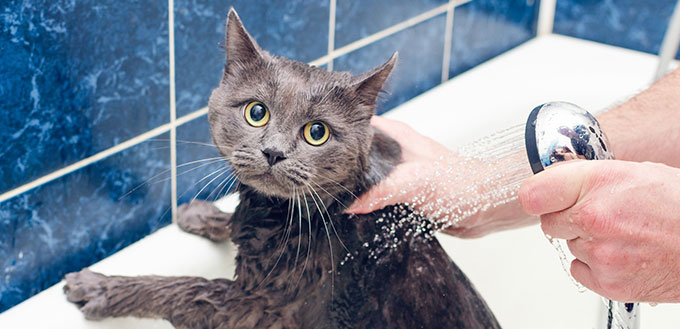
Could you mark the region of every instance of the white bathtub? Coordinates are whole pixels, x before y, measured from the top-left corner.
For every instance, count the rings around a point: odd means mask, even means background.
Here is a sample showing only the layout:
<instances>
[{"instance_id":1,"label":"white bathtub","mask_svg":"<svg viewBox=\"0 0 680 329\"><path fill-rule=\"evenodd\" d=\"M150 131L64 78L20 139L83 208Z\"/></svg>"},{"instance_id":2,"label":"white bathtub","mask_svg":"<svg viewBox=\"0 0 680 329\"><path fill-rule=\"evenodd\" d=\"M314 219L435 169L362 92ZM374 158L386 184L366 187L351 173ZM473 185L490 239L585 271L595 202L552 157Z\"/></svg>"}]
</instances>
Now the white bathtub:
<instances>
[{"instance_id":1,"label":"white bathtub","mask_svg":"<svg viewBox=\"0 0 680 329\"><path fill-rule=\"evenodd\" d=\"M535 39L460 76L390 111L386 116L405 121L421 132L453 148L510 125L523 122L532 108L547 101L562 100L573 102L593 111L605 108L632 95L649 84L657 64L656 56L565 37L551 35ZM504 329L596 328L600 299L592 293L579 293L563 270L557 254L536 225L535 226L496 234L475 240L463 240L441 235L440 241L455 261L471 279L495 313ZM109 274L134 275L149 274L172 275L193 275L211 278L232 277L235 249L231 243L216 244L179 231L175 226L168 226L93 266L93 270ZM76 307L66 301L61 291L63 282L54 286L0 315L0 328L63 329L97 328L172 328L167 322L159 320L109 319L99 322L86 321ZM642 305L642 328L680 328L680 304L652 306Z\"/></svg>"}]
</instances>

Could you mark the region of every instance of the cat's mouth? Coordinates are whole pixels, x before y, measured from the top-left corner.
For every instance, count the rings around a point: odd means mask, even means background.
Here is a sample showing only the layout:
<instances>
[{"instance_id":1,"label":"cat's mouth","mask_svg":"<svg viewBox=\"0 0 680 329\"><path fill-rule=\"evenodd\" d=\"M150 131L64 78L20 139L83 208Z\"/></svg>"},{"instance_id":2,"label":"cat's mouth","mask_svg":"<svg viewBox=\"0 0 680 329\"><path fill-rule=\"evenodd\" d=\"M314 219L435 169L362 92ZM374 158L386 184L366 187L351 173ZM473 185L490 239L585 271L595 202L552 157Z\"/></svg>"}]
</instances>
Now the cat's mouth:
<instances>
[{"instance_id":1,"label":"cat's mouth","mask_svg":"<svg viewBox=\"0 0 680 329\"><path fill-rule=\"evenodd\" d=\"M272 170L268 170L263 173L252 177L252 180L256 180L260 181L264 184L267 185L276 184L280 184L279 180L277 180L275 176L271 171Z\"/></svg>"},{"instance_id":2,"label":"cat's mouth","mask_svg":"<svg viewBox=\"0 0 680 329\"><path fill-rule=\"evenodd\" d=\"M259 192L269 196L290 197L297 191L301 190L312 183L308 180L312 174L307 171L305 167L295 161L287 160L271 165L267 163L266 159L259 159L256 155L251 152L240 150L231 154L230 162L236 176L241 183L251 187Z\"/></svg>"},{"instance_id":3,"label":"cat's mouth","mask_svg":"<svg viewBox=\"0 0 680 329\"><path fill-rule=\"evenodd\" d=\"M282 197L290 197L294 194L294 190L305 186L297 182L289 180L285 176L275 174L271 169L268 169L263 172L257 173L240 174L236 172L238 179L244 184L253 188L259 192L266 195Z\"/></svg>"}]
</instances>

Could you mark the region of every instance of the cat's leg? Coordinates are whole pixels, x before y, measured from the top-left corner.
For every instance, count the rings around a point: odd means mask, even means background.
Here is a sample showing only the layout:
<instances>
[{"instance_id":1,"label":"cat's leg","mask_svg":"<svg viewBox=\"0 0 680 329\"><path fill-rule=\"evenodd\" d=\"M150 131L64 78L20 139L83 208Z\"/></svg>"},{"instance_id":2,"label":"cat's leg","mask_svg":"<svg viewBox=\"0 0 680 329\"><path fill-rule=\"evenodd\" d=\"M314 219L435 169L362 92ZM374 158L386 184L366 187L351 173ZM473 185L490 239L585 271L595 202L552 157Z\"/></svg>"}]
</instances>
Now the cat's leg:
<instances>
[{"instance_id":1,"label":"cat's leg","mask_svg":"<svg viewBox=\"0 0 680 329\"><path fill-rule=\"evenodd\" d=\"M178 226L184 231L204 237L216 242L219 242L228 240L230 233L229 225L232 214L222 212L212 203L199 200L195 200L190 203L180 205L178 209L177 220Z\"/></svg>"},{"instance_id":2,"label":"cat's leg","mask_svg":"<svg viewBox=\"0 0 680 329\"><path fill-rule=\"evenodd\" d=\"M88 319L95 320L107 317L119 317L162 318L168 320L177 328L217 328L228 322L230 315L226 305L234 296L239 295L239 289L235 287L233 281L223 279L211 280L195 277L176 277L142 276L135 277L107 276L84 269L82 271L66 275L66 283L64 290L68 300L76 304Z\"/></svg>"}]
</instances>

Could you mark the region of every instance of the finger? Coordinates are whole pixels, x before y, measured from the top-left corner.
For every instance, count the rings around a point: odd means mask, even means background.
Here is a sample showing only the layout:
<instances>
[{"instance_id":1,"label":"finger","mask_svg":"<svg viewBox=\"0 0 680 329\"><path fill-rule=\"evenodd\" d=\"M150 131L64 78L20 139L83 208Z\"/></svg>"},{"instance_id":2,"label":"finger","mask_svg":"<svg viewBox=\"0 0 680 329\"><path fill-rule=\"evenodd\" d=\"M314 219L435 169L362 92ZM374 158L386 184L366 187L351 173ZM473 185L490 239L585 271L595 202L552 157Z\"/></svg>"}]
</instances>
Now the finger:
<instances>
[{"instance_id":1,"label":"finger","mask_svg":"<svg viewBox=\"0 0 680 329\"><path fill-rule=\"evenodd\" d=\"M599 286L595 277L592 271L589 266L585 263L575 258L571 263L571 267L570 271L573 278L587 288L593 291L599 291Z\"/></svg>"},{"instance_id":2,"label":"finger","mask_svg":"<svg viewBox=\"0 0 680 329\"><path fill-rule=\"evenodd\" d=\"M543 232L551 237L560 239L571 240L584 235L582 231L574 223L568 212L562 211L564 212L560 212L545 214L540 216L541 228Z\"/></svg>"},{"instance_id":3,"label":"finger","mask_svg":"<svg viewBox=\"0 0 680 329\"><path fill-rule=\"evenodd\" d=\"M392 128L395 124L399 124L400 122L396 120L394 120L388 119L382 116L376 115L375 115L371 117L371 125L375 127L376 128L383 130L391 130L387 128Z\"/></svg>"},{"instance_id":4,"label":"finger","mask_svg":"<svg viewBox=\"0 0 680 329\"><path fill-rule=\"evenodd\" d=\"M358 199L353 202L343 213L362 214L366 214L382 208L388 205L400 202L398 196L390 195L389 192L391 190L388 182L383 181L377 185L372 187L366 192L360 195Z\"/></svg>"},{"instance_id":5,"label":"finger","mask_svg":"<svg viewBox=\"0 0 680 329\"><path fill-rule=\"evenodd\" d=\"M589 161L575 161L549 168L528 179L522 184L519 194L519 199L522 206L527 213L533 215L539 215L556 212L566 209L574 205L578 200L582 190L582 186L588 174Z\"/></svg>"},{"instance_id":6,"label":"finger","mask_svg":"<svg viewBox=\"0 0 680 329\"><path fill-rule=\"evenodd\" d=\"M402 137L404 131L408 126L400 121L388 119L381 116L374 115L371 119L371 125L401 143Z\"/></svg>"},{"instance_id":7,"label":"finger","mask_svg":"<svg viewBox=\"0 0 680 329\"><path fill-rule=\"evenodd\" d=\"M589 241L583 238L576 238L567 241L567 246L572 255L577 259L586 264L590 267L591 261L590 263L590 258L587 252L589 244Z\"/></svg>"}]
</instances>

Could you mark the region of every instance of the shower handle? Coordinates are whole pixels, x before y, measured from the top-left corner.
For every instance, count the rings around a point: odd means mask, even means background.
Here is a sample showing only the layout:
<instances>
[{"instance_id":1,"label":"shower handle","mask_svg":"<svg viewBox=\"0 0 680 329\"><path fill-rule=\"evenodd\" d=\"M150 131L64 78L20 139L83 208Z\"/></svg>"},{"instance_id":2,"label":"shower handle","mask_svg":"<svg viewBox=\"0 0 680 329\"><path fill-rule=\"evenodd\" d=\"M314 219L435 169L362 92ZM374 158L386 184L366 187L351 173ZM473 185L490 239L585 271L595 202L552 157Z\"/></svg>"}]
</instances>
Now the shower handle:
<instances>
[{"instance_id":1,"label":"shower handle","mask_svg":"<svg viewBox=\"0 0 680 329\"><path fill-rule=\"evenodd\" d=\"M585 110L573 104L565 102L551 102L539 106L533 109L528 118L525 130L525 140L528 159L534 175L555 163L574 159L595 160L614 159L614 155L608 145L608 141L595 117ZM611 329L639 329L639 303L626 303L606 300L603 306L602 318L598 328Z\"/></svg>"}]
</instances>

